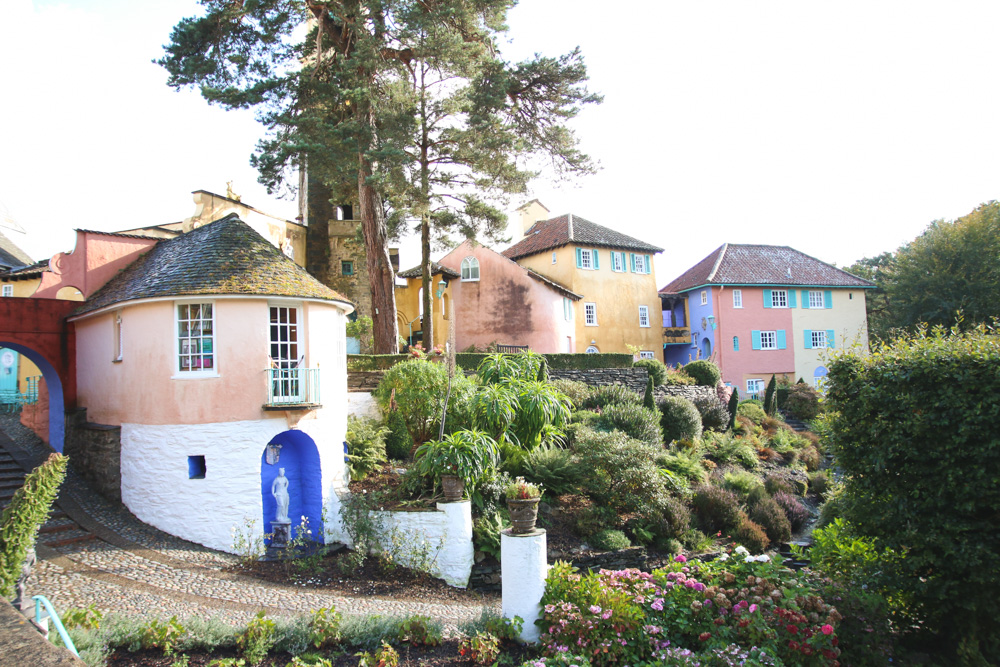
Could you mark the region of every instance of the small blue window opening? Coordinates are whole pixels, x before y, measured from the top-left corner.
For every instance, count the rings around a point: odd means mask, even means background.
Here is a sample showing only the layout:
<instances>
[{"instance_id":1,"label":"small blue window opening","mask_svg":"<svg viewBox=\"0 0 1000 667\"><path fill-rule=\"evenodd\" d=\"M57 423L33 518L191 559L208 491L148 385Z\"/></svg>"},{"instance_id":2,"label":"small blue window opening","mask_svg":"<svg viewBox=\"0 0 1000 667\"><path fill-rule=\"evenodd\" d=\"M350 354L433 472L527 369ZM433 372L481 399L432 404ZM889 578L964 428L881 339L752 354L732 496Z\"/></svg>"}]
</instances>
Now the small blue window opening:
<instances>
[{"instance_id":1,"label":"small blue window opening","mask_svg":"<svg viewBox=\"0 0 1000 667\"><path fill-rule=\"evenodd\" d=\"M734 351L739 351L739 340L737 336L733 336L733 347Z\"/></svg>"},{"instance_id":2,"label":"small blue window opening","mask_svg":"<svg viewBox=\"0 0 1000 667\"><path fill-rule=\"evenodd\" d=\"M206 475L206 463L204 455L196 455L194 456L188 456L189 479L204 479Z\"/></svg>"}]
</instances>

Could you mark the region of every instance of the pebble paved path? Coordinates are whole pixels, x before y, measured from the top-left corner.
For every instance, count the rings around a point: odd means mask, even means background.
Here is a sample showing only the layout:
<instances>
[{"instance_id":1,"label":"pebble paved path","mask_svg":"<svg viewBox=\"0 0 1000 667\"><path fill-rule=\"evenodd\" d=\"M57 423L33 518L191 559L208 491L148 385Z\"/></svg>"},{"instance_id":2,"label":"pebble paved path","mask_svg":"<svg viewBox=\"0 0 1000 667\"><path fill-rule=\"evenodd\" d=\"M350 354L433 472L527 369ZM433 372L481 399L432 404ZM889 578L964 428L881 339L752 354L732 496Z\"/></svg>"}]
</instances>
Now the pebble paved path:
<instances>
[{"instance_id":1,"label":"pebble paved path","mask_svg":"<svg viewBox=\"0 0 1000 667\"><path fill-rule=\"evenodd\" d=\"M84 532L97 537L55 547L37 546L39 560L28 582L28 595L43 594L60 610L94 604L101 611L155 616L212 617L234 623L245 623L262 608L271 616L292 615L334 605L345 616L370 614L393 615L424 614L443 621L449 630L464 621L479 617L485 606L475 604L418 602L371 598L353 598L295 586L273 584L221 571L236 557L175 538L142 523L119 504L105 500L90 489L85 481L70 469L56 505ZM49 452L48 447L13 417L0 416L0 450L5 450L26 469L34 468ZM490 607L499 612L499 604Z\"/></svg>"}]
</instances>

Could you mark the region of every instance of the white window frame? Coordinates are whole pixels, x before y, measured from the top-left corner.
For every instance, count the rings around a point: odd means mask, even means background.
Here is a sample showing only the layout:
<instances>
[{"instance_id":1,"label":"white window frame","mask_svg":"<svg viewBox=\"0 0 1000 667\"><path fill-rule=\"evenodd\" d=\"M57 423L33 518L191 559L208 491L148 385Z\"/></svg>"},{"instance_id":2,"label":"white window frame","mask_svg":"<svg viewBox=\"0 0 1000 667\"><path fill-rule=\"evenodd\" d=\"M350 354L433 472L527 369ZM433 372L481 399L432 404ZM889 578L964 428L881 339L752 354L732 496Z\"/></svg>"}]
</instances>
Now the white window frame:
<instances>
[{"instance_id":1,"label":"white window frame","mask_svg":"<svg viewBox=\"0 0 1000 667\"><path fill-rule=\"evenodd\" d=\"M461 282L476 282L480 280L480 264L478 259L472 255L462 260L461 267Z\"/></svg>"},{"instance_id":2,"label":"white window frame","mask_svg":"<svg viewBox=\"0 0 1000 667\"><path fill-rule=\"evenodd\" d=\"M565 321L572 321L573 317L573 305L572 301L567 297L563 297L563 313Z\"/></svg>"},{"instance_id":3,"label":"white window frame","mask_svg":"<svg viewBox=\"0 0 1000 667\"><path fill-rule=\"evenodd\" d=\"M553 252L552 255L551 262L552 264L556 264L557 262L557 256L556 252Z\"/></svg>"},{"instance_id":4,"label":"white window frame","mask_svg":"<svg viewBox=\"0 0 1000 667\"><path fill-rule=\"evenodd\" d=\"M592 250L588 249L584 249L580 254L580 268L584 270L593 270L593 257Z\"/></svg>"},{"instance_id":5,"label":"white window frame","mask_svg":"<svg viewBox=\"0 0 1000 667\"><path fill-rule=\"evenodd\" d=\"M743 309L742 294L742 289L734 289L733 292L733 308Z\"/></svg>"},{"instance_id":6,"label":"white window frame","mask_svg":"<svg viewBox=\"0 0 1000 667\"><path fill-rule=\"evenodd\" d=\"M597 307L595 302L588 302L584 304L584 312L585 326L598 326L597 313Z\"/></svg>"},{"instance_id":7,"label":"white window frame","mask_svg":"<svg viewBox=\"0 0 1000 667\"><path fill-rule=\"evenodd\" d=\"M303 310L299 302L287 301L274 301L268 303L268 356L274 369L279 371L272 380L272 397L279 402L300 402L304 400L306 383L303 371L306 367ZM287 340L282 340L280 334L276 341L273 337L275 326L280 332L283 328L288 331ZM271 321L272 309L279 309L279 321L275 323ZM280 310L286 310L289 315L286 322L280 322ZM287 346L290 353L285 355L279 353L283 345ZM278 346L279 354L275 357L275 346ZM294 322L291 322L291 313L294 313Z\"/></svg>"},{"instance_id":8,"label":"white window frame","mask_svg":"<svg viewBox=\"0 0 1000 667\"><path fill-rule=\"evenodd\" d=\"M634 254L635 273L642 274L648 274L648 269L645 264L645 255L637 253Z\"/></svg>"},{"instance_id":9,"label":"white window frame","mask_svg":"<svg viewBox=\"0 0 1000 667\"><path fill-rule=\"evenodd\" d=\"M642 350L639 353L640 359L655 359L655 352Z\"/></svg>"},{"instance_id":10,"label":"white window frame","mask_svg":"<svg viewBox=\"0 0 1000 667\"><path fill-rule=\"evenodd\" d=\"M174 349L174 373L171 379L190 379L218 377L219 355L217 341L216 301L186 300L184 301L175 301L173 306L174 314L174 321L173 334L171 338ZM199 345L203 347L205 339L211 340L211 351L207 353L202 350L199 354L199 361L203 364L205 356L211 355L212 361L212 368L206 370L203 366L197 369L182 369L182 358L187 355L182 354L183 341L193 341L194 337L189 334L186 338L181 336L181 327L182 321L193 322L190 316L184 321L181 317L181 308L196 306L211 306L211 315L212 333L210 337L202 335L198 336ZM203 322L207 319L200 316L198 322ZM199 332L203 332L203 328L199 328Z\"/></svg>"},{"instance_id":11,"label":"white window frame","mask_svg":"<svg viewBox=\"0 0 1000 667\"><path fill-rule=\"evenodd\" d=\"M771 290L771 308L788 308L788 290Z\"/></svg>"},{"instance_id":12,"label":"white window frame","mask_svg":"<svg viewBox=\"0 0 1000 667\"><path fill-rule=\"evenodd\" d=\"M639 323L640 327L649 328L650 326L649 310L648 306L639 305Z\"/></svg>"},{"instance_id":13,"label":"white window frame","mask_svg":"<svg viewBox=\"0 0 1000 667\"><path fill-rule=\"evenodd\" d=\"M692 347L698 347L699 342L698 339L698 333L696 332L692 332L691 337L691 343Z\"/></svg>"},{"instance_id":14,"label":"white window frame","mask_svg":"<svg viewBox=\"0 0 1000 667\"><path fill-rule=\"evenodd\" d=\"M808 309L825 309L825 300L823 291L814 291L810 290L808 293Z\"/></svg>"},{"instance_id":15,"label":"white window frame","mask_svg":"<svg viewBox=\"0 0 1000 667\"><path fill-rule=\"evenodd\" d=\"M585 352L589 354L595 353L599 353L599 349L595 346L592 345L587 347Z\"/></svg>"},{"instance_id":16,"label":"white window frame","mask_svg":"<svg viewBox=\"0 0 1000 667\"><path fill-rule=\"evenodd\" d=\"M612 271L617 272L625 272L625 254L618 252L611 252Z\"/></svg>"},{"instance_id":17,"label":"white window frame","mask_svg":"<svg viewBox=\"0 0 1000 667\"><path fill-rule=\"evenodd\" d=\"M13 297L13 284L4 284L2 287L2 292L0 292L0 296L5 297Z\"/></svg>"},{"instance_id":18,"label":"white window frame","mask_svg":"<svg viewBox=\"0 0 1000 667\"><path fill-rule=\"evenodd\" d=\"M760 331L760 350L778 350L777 331L773 330L771 331Z\"/></svg>"},{"instance_id":19,"label":"white window frame","mask_svg":"<svg viewBox=\"0 0 1000 667\"><path fill-rule=\"evenodd\" d=\"M824 330L811 330L811 347L814 349L818 349L827 348L829 344L827 337L827 332Z\"/></svg>"},{"instance_id":20,"label":"white window frame","mask_svg":"<svg viewBox=\"0 0 1000 667\"><path fill-rule=\"evenodd\" d=\"M746 382L747 396L760 395L766 391L766 387L763 379L748 379Z\"/></svg>"},{"instance_id":21,"label":"white window frame","mask_svg":"<svg viewBox=\"0 0 1000 667\"><path fill-rule=\"evenodd\" d=\"M708 294L707 290L702 290L700 294L700 305L704 305L703 306L708 304Z\"/></svg>"}]
</instances>

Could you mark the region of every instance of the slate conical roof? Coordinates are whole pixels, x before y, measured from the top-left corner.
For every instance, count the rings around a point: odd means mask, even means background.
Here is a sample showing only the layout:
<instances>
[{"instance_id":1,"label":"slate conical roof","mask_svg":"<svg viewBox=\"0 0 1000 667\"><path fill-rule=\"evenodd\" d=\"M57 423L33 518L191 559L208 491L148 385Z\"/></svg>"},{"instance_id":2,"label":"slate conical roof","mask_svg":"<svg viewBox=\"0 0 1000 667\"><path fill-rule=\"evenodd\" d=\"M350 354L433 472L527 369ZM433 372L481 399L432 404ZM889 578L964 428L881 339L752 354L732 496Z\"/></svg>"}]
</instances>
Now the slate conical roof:
<instances>
[{"instance_id":1,"label":"slate conical roof","mask_svg":"<svg viewBox=\"0 0 1000 667\"><path fill-rule=\"evenodd\" d=\"M74 312L79 315L122 302L151 298L208 295L248 295L319 299L353 305L347 298L322 284L240 219L236 213L172 239L160 241L146 253L113 278Z\"/></svg>"}]
</instances>

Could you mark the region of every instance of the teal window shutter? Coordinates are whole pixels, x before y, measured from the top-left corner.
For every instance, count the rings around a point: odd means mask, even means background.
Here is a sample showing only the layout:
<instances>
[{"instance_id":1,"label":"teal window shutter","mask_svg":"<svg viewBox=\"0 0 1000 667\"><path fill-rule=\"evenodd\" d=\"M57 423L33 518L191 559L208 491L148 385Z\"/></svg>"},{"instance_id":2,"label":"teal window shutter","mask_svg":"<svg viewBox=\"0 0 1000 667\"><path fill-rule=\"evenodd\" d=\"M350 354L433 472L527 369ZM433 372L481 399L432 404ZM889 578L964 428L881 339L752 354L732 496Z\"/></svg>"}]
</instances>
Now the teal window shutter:
<instances>
[{"instance_id":1,"label":"teal window shutter","mask_svg":"<svg viewBox=\"0 0 1000 667\"><path fill-rule=\"evenodd\" d=\"M752 350L761 350L761 336L759 330L752 330L751 333Z\"/></svg>"},{"instance_id":2,"label":"teal window shutter","mask_svg":"<svg viewBox=\"0 0 1000 667\"><path fill-rule=\"evenodd\" d=\"M645 255L645 273L647 274L651 274L651 256L649 255Z\"/></svg>"},{"instance_id":3,"label":"teal window shutter","mask_svg":"<svg viewBox=\"0 0 1000 667\"><path fill-rule=\"evenodd\" d=\"M832 309L833 305L832 294L832 290L824 290L824 305L826 309Z\"/></svg>"},{"instance_id":4,"label":"teal window shutter","mask_svg":"<svg viewBox=\"0 0 1000 667\"><path fill-rule=\"evenodd\" d=\"M786 334L785 330L776 330L777 346L779 350L786 349Z\"/></svg>"},{"instance_id":5,"label":"teal window shutter","mask_svg":"<svg viewBox=\"0 0 1000 667\"><path fill-rule=\"evenodd\" d=\"M804 330L804 349L812 349L812 330Z\"/></svg>"},{"instance_id":6,"label":"teal window shutter","mask_svg":"<svg viewBox=\"0 0 1000 667\"><path fill-rule=\"evenodd\" d=\"M635 257L634 253L629 253L630 263L630 269L633 274L636 270L635 263Z\"/></svg>"},{"instance_id":7,"label":"teal window shutter","mask_svg":"<svg viewBox=\"0 0 1000 667\"><path fill-rule=\"evenodd\" d=\"M576 248L576 264L577 268L582 268L582 249L580 248Z\"/></svg>"},{"instance_id":8,"label":"teal window shutter","mask_svg":"<svg viewBox=\"0 0 1000 667\"><path fill-rule=\"evenodd\" d=\"M835 347L835 330L827 330L826 333L827 341L827 345L830 349Z\"/></svg>"},{"instance_id":9,"label":"teal window shutter","mask_svg":"<svg viewBox=\"0 0 1000 667\"><path fill-rule=\"evenodd\" d=\"M796 299L796 291L790 288L787 293L788 299L788 308L797 308Z\"/></svg>"},{"instance_id":10,"label":"teal window shutter","mask_svg":"<svg viewBox=\"0 0 1000 667\"><path fill-rule=\"evenodd\" d=\"M770 289L763 289L763 302L764 308L772 308L772 297Z\"/></svg>"},{"instance_id":11,"label":"teal window shutter","mask_svg":"<svg viewBox=\"0 0 1000 667\"><path fill-rule=\"evenodd\" d=\"M802 308L807 309L809 308L809 290L801 290Z\"/></svg>"},{"instance_id":12,"label":"teal window shutter","mask_svg":"<svg viewBox=\"0 0 1000 667\"><path fill-rule=\"evenodd\" d=\"M598 250L594 249L592 250L593 256L593 266L594 270L598 270L599 268Z\"/></svg>"}]
</instances>

